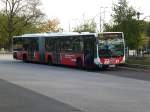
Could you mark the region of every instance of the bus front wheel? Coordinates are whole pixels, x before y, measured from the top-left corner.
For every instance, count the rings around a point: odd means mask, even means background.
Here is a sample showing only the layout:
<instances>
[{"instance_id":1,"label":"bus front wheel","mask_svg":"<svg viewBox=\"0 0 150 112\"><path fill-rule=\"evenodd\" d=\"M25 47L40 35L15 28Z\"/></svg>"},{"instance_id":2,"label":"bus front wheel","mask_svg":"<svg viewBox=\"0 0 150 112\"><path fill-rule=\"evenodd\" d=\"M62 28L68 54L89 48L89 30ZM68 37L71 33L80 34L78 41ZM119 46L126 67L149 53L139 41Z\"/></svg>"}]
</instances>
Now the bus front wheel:
<instances>
[{"instance_id":1,"label":"bus front wheel","mask_svg":"<svg viewBox=\"0 0 150 112\"><path fill-rule=\"evenodd\" d=\"M82 60L79 58L77 58L76 64L77 68L82 69Z\"/></svg>"}]
</instances>

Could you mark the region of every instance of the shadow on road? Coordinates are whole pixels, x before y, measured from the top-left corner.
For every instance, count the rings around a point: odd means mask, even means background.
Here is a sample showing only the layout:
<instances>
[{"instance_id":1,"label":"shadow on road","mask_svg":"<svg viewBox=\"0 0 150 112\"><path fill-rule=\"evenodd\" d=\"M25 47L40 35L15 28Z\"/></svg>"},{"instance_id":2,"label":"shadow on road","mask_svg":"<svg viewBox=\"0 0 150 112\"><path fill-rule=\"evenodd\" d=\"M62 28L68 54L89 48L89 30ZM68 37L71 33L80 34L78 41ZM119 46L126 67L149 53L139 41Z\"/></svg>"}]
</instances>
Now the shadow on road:
<instances>
[{"instance_id":1,"label":"shadow on road","mask_svg":"<svg viewBox=\"0 0 150 112\"><path fill-rule=\"evenodd\" d=\"M61 102L49 97L39 94L35 92L18 86L3 80L0 80L0 111L3 112L12 112L10 111L17 112L81 112L80 110L69 105Z\"/></svg>"}]
</instances>

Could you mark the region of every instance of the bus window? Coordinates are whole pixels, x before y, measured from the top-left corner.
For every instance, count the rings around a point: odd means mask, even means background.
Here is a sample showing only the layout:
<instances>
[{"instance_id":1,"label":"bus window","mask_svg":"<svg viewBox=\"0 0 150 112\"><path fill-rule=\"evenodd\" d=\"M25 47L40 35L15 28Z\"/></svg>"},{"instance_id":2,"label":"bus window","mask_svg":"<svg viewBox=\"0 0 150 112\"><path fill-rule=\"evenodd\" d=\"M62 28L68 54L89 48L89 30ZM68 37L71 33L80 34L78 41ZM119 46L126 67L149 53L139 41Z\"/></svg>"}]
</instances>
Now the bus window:
<instances>
[{"instance_id":1,"label":"bus window","mask_svg":"<svg viewBox=\"0 0 150 112\"><path fill-rule=\"evenodd\" d=\"M60 45L61 41L61 40L57 38L55 42L55 45L56 51L60 51L61 49Z\"/></svg>"},{"instance_id":2,"label":"bus window","mask_svg":"<svg viewBox=\"0 0 150 112\"><path fill-rule=\"evenodd\" d=\"M62 38L64 39L60 39L59 42L58 47L61 48L61 51L72 51L72 45L71 38Z\"/></svg>"},{"instance_id":3,"label":"bus window","mask_svg":"<svg viewBox=\"0 0 150 112\"><path fill-rule=\"evenodd\" d=\"M72 46L71 39L68 39L66 42L66 50L68 51L72 51Z\"/></svg>"},{"instance_id":4,"label":"bus window","mask_svg":"<svg viewBox=\"0 0 150 112\"><path fill-rule=\"evenodd\" d=\"M24 41L23 46L24 50L33 51L38 51L39 50L38 47L38 38L24 38Z\"/></svg>"},{"instance_id":5,"label":"bus window","mask_svg":"<svg viewBox=\"0 0 150 112\"><path fill-rule=\"evenodd\" d=\"M46 51L50 52L54 50L55 46L55 43L53 38L46 38L45 44L46 43L45 45Z\"/></svg>"},{"instance_id":6,"label":"bus window","mask_svg":"<svg viewBox=\"0 0 150 112\"><path fill-rule=\"evenodd\" d=\"M23 38L23 50L27 51L29 46L29 40L27 38Z\"/></svg>"},{"instance_id":7,"label":"bus window","mask_svg":"<svg viewBox=\"0 0 150 112\"><path fill-rule=\"evenodd\" d=\"M38 39L37 38L33 38L31 39L30 40L30 46L33 51L38 51Z\"/></svg>"},{"instance_id":8,"label":"bus window","mask_svg":"<svg viewBox=\"0 0 150 112\"><path fill-rule=\"evenodd\" d=\"M60 44L59 46L61 51L64 52L66 49L65 39L61 39Z\"/></svg>"},{"instance_id":9,"label":"bus window","mask_svg":"<svg viewBox=\"0 0 150 112\"><path fill-rule=\"evenodd\" d=\"M14 38L13 41L13 50L16 51L21 51L23 47L22 40L22 38Z\"/></svg>"},{"instance_id":10,"label":"bus window","mask_svg":"<svg viewBox=\"0 0 150 112\"><path fill-rule=\"evenodd\" d=\"M85 53L89 53L88 52L93 54L94 52L95 47L94 49L95 45L94 41L95 43L95 38L91 37L93 36L90 37L91 36L87 37L84 39L84 49Z\"/></svg>"},{"instance_id":11,"label":"bus window","mask_svg":"<svg viewBox=\"0 0 150 112\"><path fill-rule=\"evenodd\" d=\"M72 45L73 49L73 51L80 52L84 51L83 50L83 42L82 38L76 37L74 37Z\"/></svg>"}]
</instances>

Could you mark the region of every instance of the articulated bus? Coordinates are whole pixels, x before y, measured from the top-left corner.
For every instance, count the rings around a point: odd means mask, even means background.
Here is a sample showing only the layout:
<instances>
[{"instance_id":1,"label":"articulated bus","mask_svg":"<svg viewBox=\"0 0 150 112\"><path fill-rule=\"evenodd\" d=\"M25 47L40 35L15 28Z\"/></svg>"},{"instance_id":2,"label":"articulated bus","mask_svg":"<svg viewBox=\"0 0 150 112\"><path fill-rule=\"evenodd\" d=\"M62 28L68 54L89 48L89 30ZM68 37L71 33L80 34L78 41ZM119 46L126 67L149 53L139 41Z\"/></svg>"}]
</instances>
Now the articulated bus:
<instances>
[{"instance_id":1,"label":"articulated bus","mask_svg":"<svg viewBox=\"0 0 150 112\"><path fill-rule=\"evenodd\" d=\"M102 68L107 67L113 67L119 64L121 64L125 63L125 47L124 36L122 32L114 32L92 33L77 33L73 32L71 33L52 33L30 34L26 34L19 36L15 36L13 39L13 55L14 59L26 61L24 62L35 62L51 64L55 64L72 66L80 68L91 68L98 67Z\"/></svg>"}]
</instances>

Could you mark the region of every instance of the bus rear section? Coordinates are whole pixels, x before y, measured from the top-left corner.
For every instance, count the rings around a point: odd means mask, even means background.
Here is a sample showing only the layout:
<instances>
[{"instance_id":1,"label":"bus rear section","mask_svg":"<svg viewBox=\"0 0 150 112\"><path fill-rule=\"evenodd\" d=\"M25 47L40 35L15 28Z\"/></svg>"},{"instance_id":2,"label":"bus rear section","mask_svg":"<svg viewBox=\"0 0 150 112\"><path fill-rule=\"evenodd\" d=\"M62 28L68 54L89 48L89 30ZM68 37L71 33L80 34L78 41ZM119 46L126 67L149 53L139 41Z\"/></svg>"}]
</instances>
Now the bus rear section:
<instances>
[{"instance_id":1,"label":"bus rear section","mask_svg":"<svg viewBox=\"0 0 150 112\"><path fill-rule=\"evenodd\" d=\"M16 37L14 38L13 39L13 58L18 60L22 60L24 58L22 57L23 53L22 55L23 49L23 43L22 45L23 41L21 37Z\"/></svg>"},{"instance_id":2,"label":"bus rear section","mask_svg":"<svg viewBox=\"0 0 150 112\"><path fill-rule=\"evenodd\" d=\"M13 55L14 59L26 61L25 62L29 61L27 62L42 62L42 60L44 61L45 59L41 59L41 52L44 55L43 51L44 52L43 48L41 51L42 45L41 47L41 42L40 37L33 37L21 36L19 37L14 37L13 40ZM42 57L44 57L43 55Z\"/></svg>"}]
</instances>

